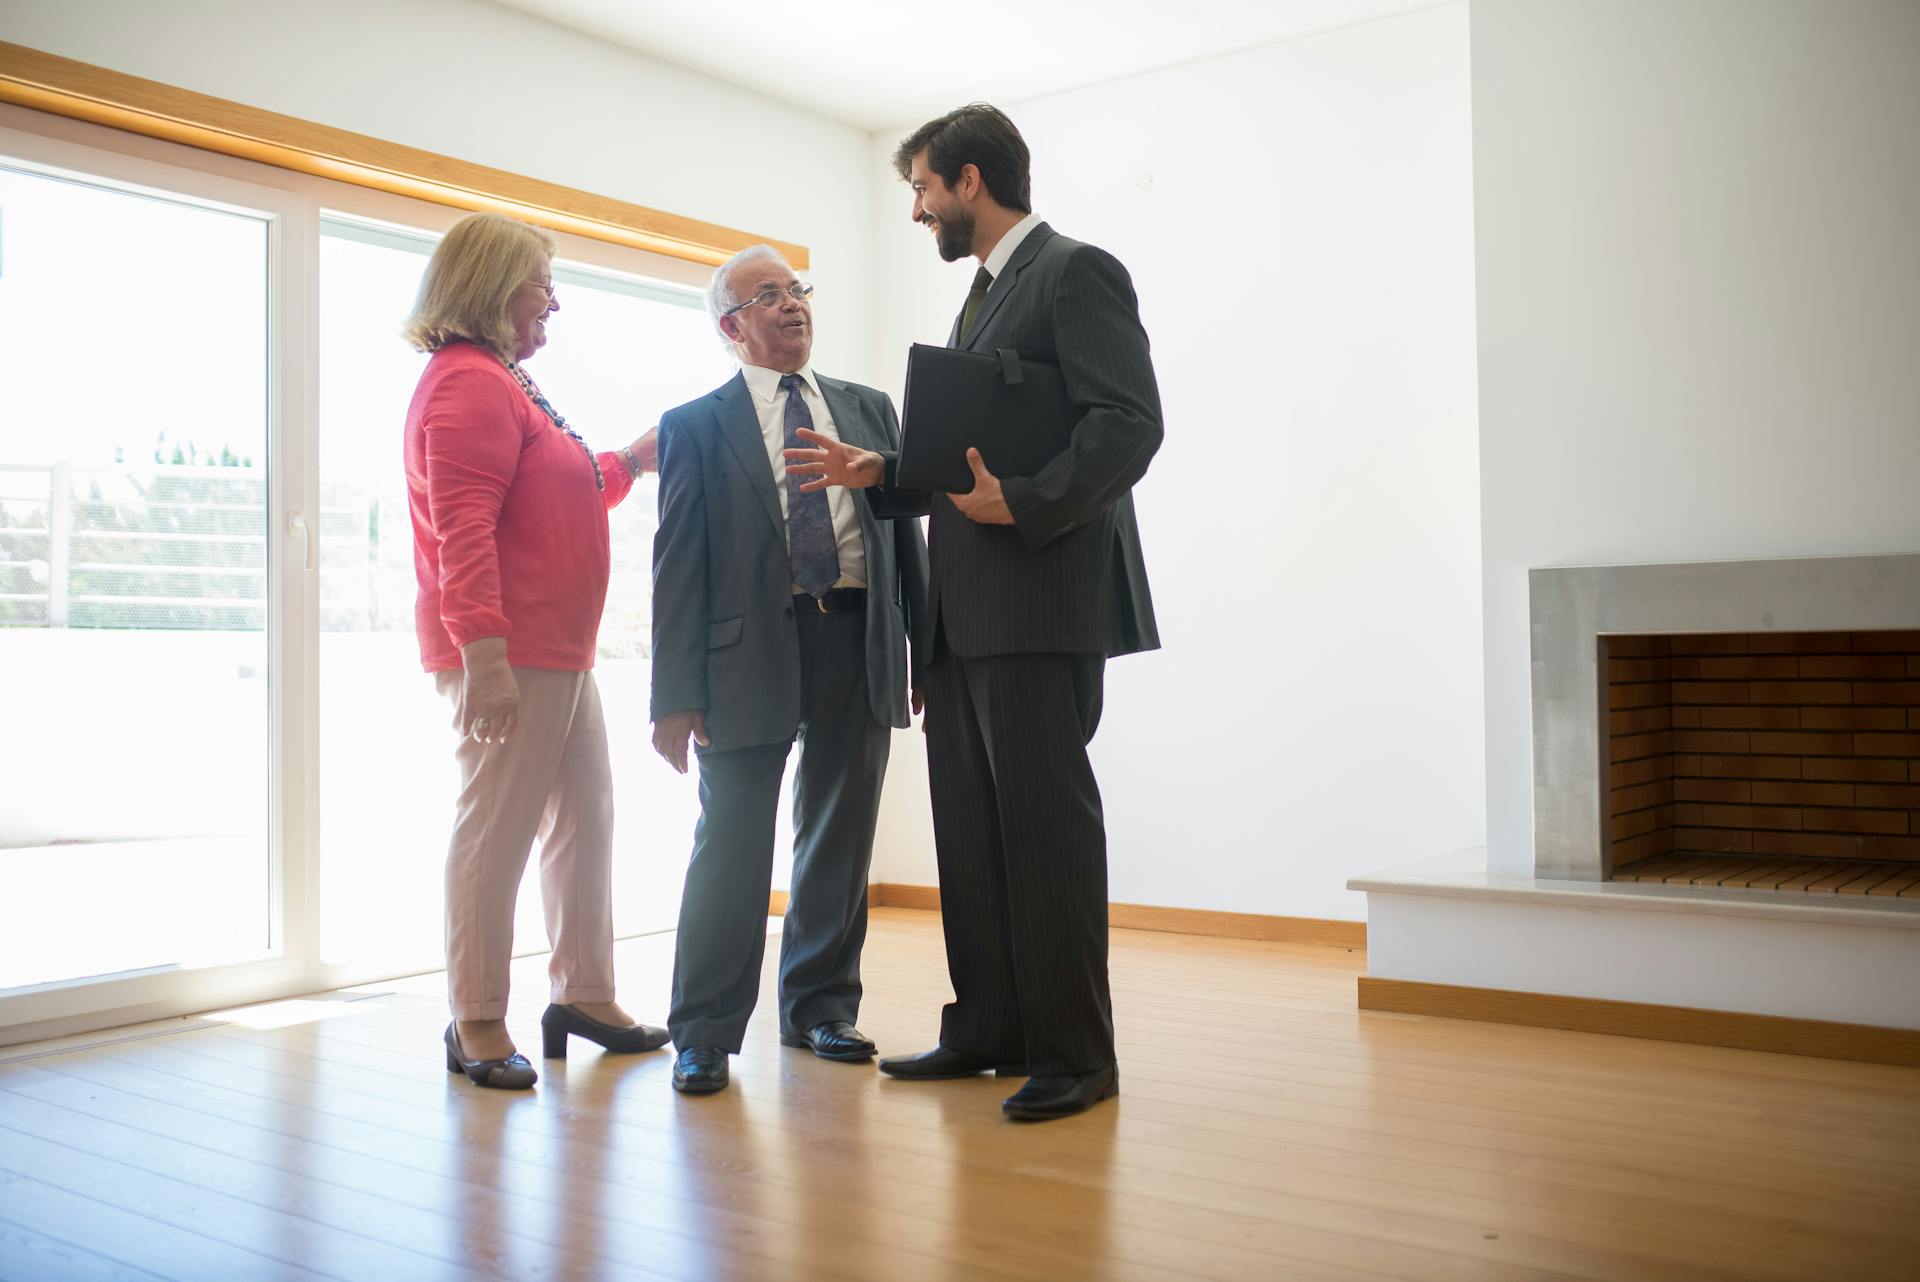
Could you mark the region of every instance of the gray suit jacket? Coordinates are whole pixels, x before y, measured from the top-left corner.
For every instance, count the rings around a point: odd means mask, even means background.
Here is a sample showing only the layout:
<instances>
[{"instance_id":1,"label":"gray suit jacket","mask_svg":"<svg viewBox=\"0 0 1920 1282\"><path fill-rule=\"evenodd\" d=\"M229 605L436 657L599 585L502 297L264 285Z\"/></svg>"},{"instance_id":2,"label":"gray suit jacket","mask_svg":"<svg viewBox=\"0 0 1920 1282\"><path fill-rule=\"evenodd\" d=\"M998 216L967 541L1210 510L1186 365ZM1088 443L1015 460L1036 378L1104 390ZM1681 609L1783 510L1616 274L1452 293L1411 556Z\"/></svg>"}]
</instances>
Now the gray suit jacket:
<instances>
[{"instance_id":1,"label":"gray suit jacket","mask_svg":"<svg viewBox=\"0 0 1920 1282\"><path fill-rule=\"evenodd\" d=\"M651 716L701 709L713 751L789 740L798 728L801 693L792 579L784 523L758 419L744 377L738 374L721 387L662 416L659 440L659 522L654 545ZM865 550L869 591L866 638L869 713L880 725L908 726L909 633L924 614L928 571L925 545L916 521L878 521L862 491L854 495ZM815 374L841 439L868 450L897 452L900 432L891 401L876 390Z\"/></svg>"},{"instance_id":2,"label":"gray suit jacket","mask_svg":"<svg viewBox=\"0 0 1920 1282\"><path fill-rule=\"evenodd\" d=\"M1068 448L1032 477L1001 477L1004 497L1016 521L1012 527L974 524L943 497L890 487L898 454L888 455L888 486L865 490L881 516L930 513L931 580L929 609L955 653L967 657L1022 653L1092 653L1110 656L1158 648L1159 642L1131 494L1163 439L1162 413L1148 345L1128 273L1112 254L1058 234L1043 221L1023 240L987 294L972 334L961 344L957 324L948 345L982 353L1011 348L1025 358L1059 365L1078 418Z\"/></svg>"}]
</instances>

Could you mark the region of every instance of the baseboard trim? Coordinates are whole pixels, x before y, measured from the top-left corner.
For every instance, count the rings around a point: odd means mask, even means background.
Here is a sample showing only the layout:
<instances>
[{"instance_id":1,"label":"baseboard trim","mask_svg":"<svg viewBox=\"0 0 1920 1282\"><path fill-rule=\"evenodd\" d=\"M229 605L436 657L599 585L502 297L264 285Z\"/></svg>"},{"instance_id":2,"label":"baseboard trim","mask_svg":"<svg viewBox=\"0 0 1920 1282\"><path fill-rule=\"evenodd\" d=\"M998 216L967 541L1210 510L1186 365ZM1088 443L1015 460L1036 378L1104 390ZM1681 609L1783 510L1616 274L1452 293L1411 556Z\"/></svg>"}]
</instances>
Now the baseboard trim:
<instances>
[{"instance_id":1,"label":"baseboard trim","mask_svg":"<svg viewBox=\"0 0 1920 1282\"><path fill-rule=\"evenodd\" d=\"M1111 927L1270 942L1300 943L1360 950L1366 947L1366 923L1115 903L1109 905L1109 923ZM941 907L938 887L895 883L875 883L869 886L868 906L936 911ZM770 916L784 914L787 892L773 891L770 897Z\"/></svg>"},{"instance_id":2,"label":"baseboard trim","mask_svg":"<svg viewBox=\"0 0 1920 1282\"><path fill-rule=\"evenodd\" d=\"M1358 979L1358 1006L1364 1010L1467 1019L1920 1068L1920 1031L1876 1026L1519 991L1364 977Z\"/></svg>"},{"instance_id":3,"label":"baseboard trim","mask_svg":"<svg viewBox=\"0 0 1920 1282\"><path fill-rule=\"evenodd\" d=\"M1109 904L1109 925L1114 927L1267 942L1280 942L1363 950L1367 947L1366 923L1328 919L1266 915L1119 903Z\"/></svg>"},{"instance_id":4,"label":"baseboard trim","mask_svg":"<svg viewBox=\"0 0 1920 1282\"><path fill-rule=\"evenodd\" d=\"M939 912L941 907L939 887L897 883L875 883L869 886L869 907L888 907Z\"/></svg>"}]
</instances>

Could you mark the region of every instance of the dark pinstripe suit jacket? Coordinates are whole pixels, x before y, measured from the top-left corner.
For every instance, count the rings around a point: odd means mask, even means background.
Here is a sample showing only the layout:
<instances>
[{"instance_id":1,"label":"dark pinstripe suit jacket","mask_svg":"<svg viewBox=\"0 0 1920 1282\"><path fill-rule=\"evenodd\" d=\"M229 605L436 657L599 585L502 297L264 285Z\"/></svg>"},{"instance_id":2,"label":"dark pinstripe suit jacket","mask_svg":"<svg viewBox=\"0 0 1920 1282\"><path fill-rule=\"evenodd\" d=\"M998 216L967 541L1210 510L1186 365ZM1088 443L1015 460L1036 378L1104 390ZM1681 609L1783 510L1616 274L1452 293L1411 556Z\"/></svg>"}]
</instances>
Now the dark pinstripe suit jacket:
<instances>
[{"instance_id":1,"label":"dark pinstripe suit jacket","mask_svg":"<svg viewBox=\"0 0 1920 1282\"><path fill-rule=\"evenodd\" d=\"M1163 437L1161 408L1148 345L1128 273L1118 260L1101 249L1061 236L1043 221L1028 234L992 285L968 342L958 342L958 321L947 345L985 352L1011 348L1026 358L1058 365L1079 418L1068 448L1032 478L1000 478L1015 526L982 525L968 520L945 497L887 487L868 489L877 515L930 514L930 621L936 618L954 652L965 657L1020 653L1094 653L1113 656L1160 646L1130 491L1144 474ZM890 482L898 453L887 456Z\"/></svg>"}]
</instances>

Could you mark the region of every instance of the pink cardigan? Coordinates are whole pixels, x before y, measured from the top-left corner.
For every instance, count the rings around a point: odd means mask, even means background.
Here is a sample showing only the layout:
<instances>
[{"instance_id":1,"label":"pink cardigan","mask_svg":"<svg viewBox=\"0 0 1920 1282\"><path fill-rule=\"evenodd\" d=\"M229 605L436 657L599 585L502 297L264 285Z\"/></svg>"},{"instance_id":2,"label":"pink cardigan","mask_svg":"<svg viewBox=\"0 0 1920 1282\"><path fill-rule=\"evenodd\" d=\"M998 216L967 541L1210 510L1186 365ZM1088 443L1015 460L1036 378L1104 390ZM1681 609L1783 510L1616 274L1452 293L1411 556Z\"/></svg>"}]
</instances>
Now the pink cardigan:
<instances>
[{"instance_id":1,"label":"pink cardigan","mask_svg":"<svg viewBox=\"0 0 1920 1282\"><path fill-rule=\"evenodd\" d=\"M534 404L495 355L463 341L432 354L407 413L404 447L418 586L416 622L423 666L429 672L461 668L460 646L477 638L505 636L511 665L570 671L591 670L609 580L610 544L607 511L630 492L633 480L615 452L598 455L606 489L597 492L586 453Z\"/></svg>"}]
</instances>

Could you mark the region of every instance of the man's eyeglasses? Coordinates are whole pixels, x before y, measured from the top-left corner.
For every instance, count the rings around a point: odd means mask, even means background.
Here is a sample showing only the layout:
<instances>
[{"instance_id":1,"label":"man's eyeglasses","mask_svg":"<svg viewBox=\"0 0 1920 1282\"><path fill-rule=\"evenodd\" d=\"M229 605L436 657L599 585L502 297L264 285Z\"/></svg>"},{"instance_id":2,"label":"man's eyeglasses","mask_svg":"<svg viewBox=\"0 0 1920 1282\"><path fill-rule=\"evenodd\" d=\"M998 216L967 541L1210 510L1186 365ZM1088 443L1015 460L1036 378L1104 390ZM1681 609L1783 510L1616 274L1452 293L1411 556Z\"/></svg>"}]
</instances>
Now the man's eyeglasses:
<instances>
[{"instance_id":1,"label":"man's eyeglasses","mask_svg":"<svg viewBox=\"0 0 1920 1282\"><path fill-rule=\"evenodd\" d=\"M805 301L813 294L815 287L811 284L796 282L784 290L768 287L749 299L724 310L720 315L729 316L754 306L769 308L777 306L789 297L797 301Z\"/></svg>"}]
</instances>

